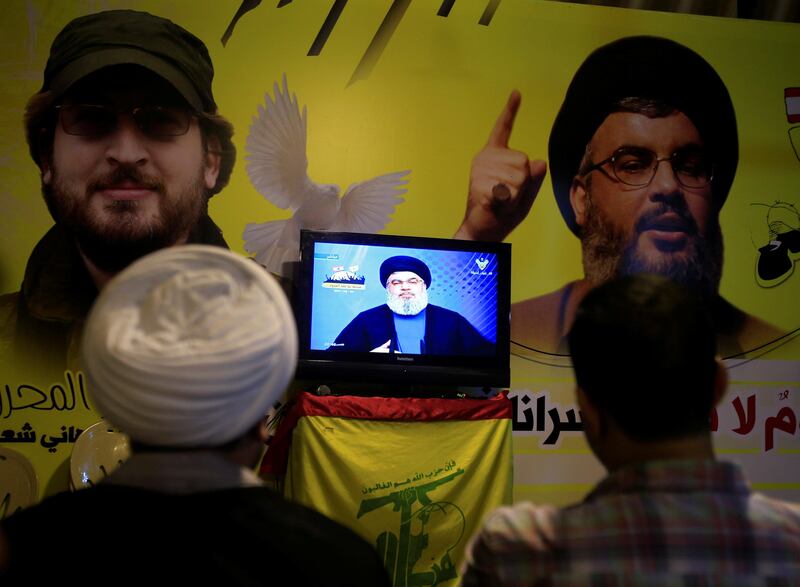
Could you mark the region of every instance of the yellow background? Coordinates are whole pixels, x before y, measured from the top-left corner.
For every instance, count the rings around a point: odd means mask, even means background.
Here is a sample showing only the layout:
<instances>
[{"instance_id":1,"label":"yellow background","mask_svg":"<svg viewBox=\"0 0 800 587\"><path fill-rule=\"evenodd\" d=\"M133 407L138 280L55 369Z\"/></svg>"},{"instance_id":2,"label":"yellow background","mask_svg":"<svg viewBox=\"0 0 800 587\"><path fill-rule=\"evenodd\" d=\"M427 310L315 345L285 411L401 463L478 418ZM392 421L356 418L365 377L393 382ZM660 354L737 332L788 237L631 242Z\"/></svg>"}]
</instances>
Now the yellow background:
<instances>
[{"instance_id":1,"label":"yellow background","mask_svg":"<svg viewBox=\"0 0 800 587\"><path fill-rule=\"evenodd\" d=\"M736 305L789 331L800 326L800 273L769 290L757 286L754 272L758 249L769 239L761 205L783 199L800 208L800 164L789 143L783 89L800 86L800 26L522 0L502 0L489 27L477 24L488 1L458 0L447 19L436 15L442 0L416 0L411 4L369 77L347 85L392 2L388 0L350 0L319 57L306 55L334 0L298 0L278 9L277 2L265 2L241 18L226 48L219 41L241 0L103 1L5 1L0 35L0 292L18 290L30 250L52 223L39 194L38 171L27 154L21 119L26 98L38 90L51 39L72 18L102 8L129 7L151 11L174 20L206 41L216 68L214 91L221 112L235 124L239 160L229 186L211 201L210 211L233 249L243 253L242 231L246 223L289 217L254 191L245 172L245 142L251 118L274 82L286 73L290 88L308 109L308 160L311 179L343 186L390 171L411 170L408 192L385 233L450 237L463 216L470 160L483 144L511 89L518 88L523 98L510 146L544 159L550 126L573 73L591 49L624 35L643 34L665 35L698 51L715 67L731 91L739 124L741 150L738 174L721 216L726 248L721 293ZM513 301L548 292L581 275L579 242L566 228L556 208L548 178L527 220L508 238L513 245ZM552 368L517 359L512 362L514 387L535 390L548 388ZM789 375L780 381L797 395L800 349L797 339L767 357L779 363L790 360ZM572 486L566 481L543 494L545 498L562 502L600 473L596 465ZM519 465L536 468L539 438L515 436ZM31 455L45 484L60 463L37 446ZM559 402L570 402L571 375L562 367L555 377L561 380ZM540 495L523 487L540 487L540 476L518 480L517 496ZM591 460L581 438L573 437L562 450L578 450L581 463ZM64 423L60 414L36 414L47 427ZM571 478L572 466L567 458L552 483ZM769 383L773 366L765 360L756 380ZM21 426L25 419L0 421L0 428ZM796 434L787 450L798 449ZM787 455L787 467L797 457Z\"/></svg>"}]
</instances>

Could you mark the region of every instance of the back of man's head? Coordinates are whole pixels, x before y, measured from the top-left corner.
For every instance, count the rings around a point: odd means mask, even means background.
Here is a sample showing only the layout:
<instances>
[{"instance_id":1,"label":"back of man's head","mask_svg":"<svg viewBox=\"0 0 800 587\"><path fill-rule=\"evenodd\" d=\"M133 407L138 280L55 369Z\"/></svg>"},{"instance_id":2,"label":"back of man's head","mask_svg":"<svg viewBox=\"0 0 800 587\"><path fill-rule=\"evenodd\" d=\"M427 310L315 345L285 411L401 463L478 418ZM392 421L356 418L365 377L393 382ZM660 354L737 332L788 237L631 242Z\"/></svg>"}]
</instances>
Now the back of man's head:
<instances>
[{"instance_id":1,"label":"back of man's head","mask_svg":"<svg viewBox=\"0 0 800 587\"><path fill-rule=\"evenodd\" d=\"M280 398L293 375L297 358L297 332L290 306L277 282L256 263L216 246L189 245L164 249L140 259L110 281L95 302L85 326L82 353L91 398L102 415L129 435L135 443L152 447L189 448L219 447L243 436L264 417L269 408Z\"/></svg>"},{"instance_id":2,"label":"back of man's head","mask_svg":"<svg viewBox=\"0 0 800 587\"><path fill-rule=\"evenodd\" d=\"M715 334L702 301L696 294L661 276L638 274L606 283L592 290L581 303L568 339L577 383L600 412L609 417L632 439L645 442L690 436L709 430L709 416L715 400L716 350Z\"/></svg>"}]
</instances>

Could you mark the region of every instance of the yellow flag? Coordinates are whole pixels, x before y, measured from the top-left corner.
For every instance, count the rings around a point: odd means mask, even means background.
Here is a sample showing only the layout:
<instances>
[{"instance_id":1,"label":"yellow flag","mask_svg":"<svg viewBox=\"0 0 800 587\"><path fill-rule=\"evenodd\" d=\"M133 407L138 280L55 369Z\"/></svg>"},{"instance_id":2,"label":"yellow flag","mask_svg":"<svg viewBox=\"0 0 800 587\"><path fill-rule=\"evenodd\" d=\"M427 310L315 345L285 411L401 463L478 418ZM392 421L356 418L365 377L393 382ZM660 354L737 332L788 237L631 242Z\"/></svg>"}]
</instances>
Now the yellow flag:
<instances>
[{"instance_id":1,"label":"yellow flag","mask_svg":"<svg viewBox=\"0 0 800 587\"><path fill-rule=\"evenodd\" d=\"M349 527L377 546L395 586L454 584L467 541L492 509L511 502L512 481L511 404L504 395L490 400L398 398L324 397L302 394L278 437L286 437L285 428L293 428L284 495L311 507Z\"/></svg>"}]
</instances>

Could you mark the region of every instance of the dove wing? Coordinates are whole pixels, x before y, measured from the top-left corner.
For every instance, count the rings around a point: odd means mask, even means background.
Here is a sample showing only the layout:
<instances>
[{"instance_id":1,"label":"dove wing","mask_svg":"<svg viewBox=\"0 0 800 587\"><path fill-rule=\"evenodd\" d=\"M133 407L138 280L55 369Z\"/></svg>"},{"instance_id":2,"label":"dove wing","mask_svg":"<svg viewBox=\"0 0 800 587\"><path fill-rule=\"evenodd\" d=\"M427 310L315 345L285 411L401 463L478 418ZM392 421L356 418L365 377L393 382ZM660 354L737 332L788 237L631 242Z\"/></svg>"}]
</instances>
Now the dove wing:
<instances>
[{"instance_id":1,"label":"dove wing","mask_svg":"<svg viewBox=\"0 0 800 587\"><path fill-rule=\"evenodd\" d=\"M300 226L296 219L291 218L287 220L274 221L263 223L248 223L243 233L244 245L245 250L254 255L256 260L270 271L277 274L283 274L283 262L299 260L299 236Z\"/></svg>"},{"instance_id":2,"label":"dove wing","mask_svg":"<svg viewBox=\"0 0 800 587\"><path fill-rule=\"evenodd\" d=\"M363 182L350 185L342 198L340 209L334 224L329 230L340 231L374 233L383 229L388 222L397 205L404 200L400 196L408 191L403 186L409 181L405 178L411 171L407 170L379 176Z\"/></svg>"},{"instance_id":3,"label":"dove wing","mask_svg":"<svg viewBox=\"0 0 800 587\"><path fill-rule=\"evenodd\" d=\"M280 220L263 223L247 223L242 236L245 242L244 247L247 252L253 254L258 254L274 244L279 240L287 224L287 220Z\"/></svg>"},{"instance_id":4,"label":"dove wing","mask_svg":"<svg viewBox=\"0 0 800 587\"><path fill-rule=\"evenodd\" d=\"M307 173L306 141L307 137L307 115L306 108L300 113L296 95L290 97L286 77L284 73L282 90L275 82L273 88L275 97L274 102L268 93L265 94L265 105L258 105L258 114L252 120L246 142L246 169L252 185L266 199L279 207L296 209L301 204L306 187L310 182Z\"/></svg>"}]
</instances>

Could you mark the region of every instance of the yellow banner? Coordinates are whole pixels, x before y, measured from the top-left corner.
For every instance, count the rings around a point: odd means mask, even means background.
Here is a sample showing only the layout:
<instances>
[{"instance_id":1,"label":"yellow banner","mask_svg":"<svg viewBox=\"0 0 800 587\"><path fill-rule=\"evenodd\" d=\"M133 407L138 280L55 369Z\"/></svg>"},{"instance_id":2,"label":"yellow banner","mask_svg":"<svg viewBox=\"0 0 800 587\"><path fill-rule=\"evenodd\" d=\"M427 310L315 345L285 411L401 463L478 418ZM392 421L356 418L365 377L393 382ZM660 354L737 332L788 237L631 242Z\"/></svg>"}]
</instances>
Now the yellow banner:
<instances>
[{"instance_id":1,"label":"yellow banner","mask_svg":"<svg viewBox=\"0 0 800 587\"><path fill-rule=\"evenodd\" d=\"M507 419L456 421L394 422L323 416L307 416L300 419L294 433L285 488L286 496L309 506L353 529L377 547L383 558L395 586L455 584L466 544L490 510L511 501L512 476L511 455L511 422Z\"/></svg>"},{"instance_id":2,"label":"yellow banner","mask_svg":"<svg viewBox=\"0 0 800 587\"><path fill-rule=\"evenodd\" d=\"M245 252L245 226L293 217L258 191L247 172L251 124L286 75L288 90L306 110L308 176L314 181L346 186L387 173L411 170L404 201L395 208L384 233L450 238L464 216L472 158L482 149L512 89L523 95L508 146L534 158L547 158L550 131L572 77L586 56L602 45L632 34L666 37L693 49L712 65L729 90L736 114L740 151L735 179L719 218L724 240L724 265L718 292L733 305L787 333L783 338L759 340L727 360L733 387L720 408L715 443L722 456L741 462L755 485L779 497L800 497L798 466L800 399L800 274L796 270L800 229L800 25L527 0L408 0L248 2L237 0L117 0L112 3L32 0L4 3L0 31L4 49L0 85L0 293L19 291L32 250L53 223L41 195L41 174L28 153L22 122L27 99L40 89L51 42L68 21L103 6L146 10L171 19L204 40L215 66L214 94L221 113L234 124L238 160L229 185L210 201L210 213L233 250ZM539 353L522 327L520 337L512 336L512 397L516 397L515 455L518 466L514 497L560 502L577 500L604 473L584 442L574 408L572 372L564 356ZM29 459L38 475L40 496L66 490L73 430L84 429L99 419L75 358L80 324L73 338L59 346L57 359L38 347L31 369L2 355L15 344L11 337L0 342L0 442ZM583 275L581 241L566 227L547 176L528 216L506 240L512 244L512 302L522 302L558 291ZM0 326L9 326L14 306L0 306ZM668 398L649 398L642 417ZM525 319L525 312L514 310L512 320Z\"/></svg>"}]
</instances>

